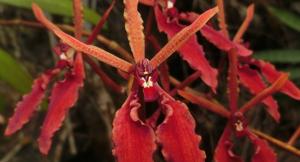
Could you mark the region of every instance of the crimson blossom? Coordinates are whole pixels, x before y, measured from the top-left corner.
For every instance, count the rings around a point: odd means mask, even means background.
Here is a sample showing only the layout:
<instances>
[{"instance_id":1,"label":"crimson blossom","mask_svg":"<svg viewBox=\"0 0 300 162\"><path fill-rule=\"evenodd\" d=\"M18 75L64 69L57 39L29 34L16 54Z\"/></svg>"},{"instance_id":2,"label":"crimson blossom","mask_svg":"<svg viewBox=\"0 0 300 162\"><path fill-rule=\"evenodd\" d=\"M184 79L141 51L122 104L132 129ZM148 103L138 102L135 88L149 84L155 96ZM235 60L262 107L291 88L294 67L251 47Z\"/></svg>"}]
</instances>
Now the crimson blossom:
<instances>
[{"instance_id":1,"label":"crimson blossom","mask_svg":"<svg viewBox=\"0 0 300 162\"><path fill-rule=\"evenodd\" d=\"M218 12L218 8L213 8L203 13L190 25L184 28L175 35L150 61L145 58L144 39L142 20L137 10L138 0L124 0L125 10L124 8L125 26L128 36L129 44L135 60L135 64L129 63L97 47L83 43L75 38L65 33L56 26L45 17L41 9L35 4L32 5L33 10L36 17L41 23L59 37L63 42L76 50L95 57L99 60L134 76L134 81L130 92L124 104L117 112L113 124L113 137L114 147L113 152L119 162L149 162L153 161L152 157L154 152L157 148L157 144L161 145L162 154L167 161L180 162L202 162L205 158L205 153L199 149L200 137L195 134L195 123L185 104L174 99L163 90L160 87L157 82L158 71L155 69L179 48L193 35L212 17ZM158 103L154 113L150 115L145 112L149 111L147 105L152 102Z\"/></svg>"}]
</instances>

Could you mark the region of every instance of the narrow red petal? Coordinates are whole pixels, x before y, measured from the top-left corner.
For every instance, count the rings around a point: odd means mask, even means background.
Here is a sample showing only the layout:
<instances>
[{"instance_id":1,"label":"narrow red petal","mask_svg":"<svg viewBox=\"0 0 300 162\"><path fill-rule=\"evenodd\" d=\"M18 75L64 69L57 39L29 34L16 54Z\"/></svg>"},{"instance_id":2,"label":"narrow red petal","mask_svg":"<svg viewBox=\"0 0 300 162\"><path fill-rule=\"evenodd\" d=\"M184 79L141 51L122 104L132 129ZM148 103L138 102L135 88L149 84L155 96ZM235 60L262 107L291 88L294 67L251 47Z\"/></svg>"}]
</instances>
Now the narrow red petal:
<instances>
[{"instance_id":1,"label":"narrow red petal","mask_svg":"<svg viewBox=\"0 0 300 162\"><path fill-rule=\"evenodd\" d=\"M226 126L220 139L219 140L217 147L216 147L214 156L215 162L242 162L242 159L238 156L233 153L231 149L233 147L233 143L230 140L231 132L232 134L231 129L232 129L230 123L228 122Z\"/></svg>"},{"instance_id":2,"label":"narrow red petal","mask_svg":"<svg viewBox=\"0 0 300 162\"><path fill-rule=\"evenodd\" d=\"M25 124L29 121L29 119L34 111L38 106L41 102L44 97L45 91L50 81L53 76L51 71L49 70L38 77L34 82L32 86L32 90L28 94L24 95L22 101L19 102L16 106L14 115L9 119L8 125L5 131L5 135L10 135L14 133L21 128Z\"/></svg>"},{"instance_id":3,"label":"narrow red petal","mask_svg":"<svg viewBox=\"0 0 300 162\"><path fill-rule=\"evenodd\" d=\"M177 50L192 36L206 24L218 11L218 8L216 7L213 8L206 11L198 17L197 18L193 23L183 29L179 32L173 37L169 41L151 60L150 62L153 67L154 68L158 67L158 66L174 53Z\"/></svg>"},{"instance_id":4,"label":"narrow red petal","mask_svg":"<svg viewBox=\"0 0 300 162\"><path fill-rule=\"evenodd\" d=\"M113 133L112 138L115 145L113 151L114 156L116 156L118 162L153 162L152 155L156 148L155 141L155 137L152 128L139 120L138 113L140 106L139 101L136 94L132 93L130 95L122 106L117 112L114 119L113 124Z\"/></svg>"},{"instance_id":5,"label":"narrow red petal","mask_svg":"<svg viewBox=\"0 0 300 162\"><path fill-rule=\"evenodd\" d=\"M84 76L83 69L82 60L80 55L78 55L74 67L73 71L67 73L64 80L57 83L54 86L51 93L50 102L47 114L43 124L40 136L38 140L40 150L43 154L47 154L51 146L52 141L52 137L56 131L60 128L61 124L69 110L75 103L78 97L79 88L83 86L83 80Z\"/></svg>"},{"instance_id":6,"label":"narrow red petal","mask_svg":"<svg viewBox=\"0 0 300 162\"><path fill-rule=\"evenodd\" d=\"M76 50L92 56L97 58L99 60L107 64L117 68L123 71L128 72L131 70L131 64L126 61L121 59L106 51L102 49L95 46L89 45L86 44L69 35L65 33L59 28L54 24L47 19L40 8L37 4L33 3L32 6L33 11L38 21L40 21L44 26L50 30L64 42Z\"/></svg>"},{"instance_id":7,"label":"narrow red petal","mask_svg":"<svg viewBox=\"0 0 300 162\"><path fill-rule=\"evenodd\" d=\"M262 73L266 78L269 82L273 83L282 73L282 72L276 70L274 66L270 63L260 60L258 65L261 69ZM287 82L280 91L293 98L297 100L300 100L300 90L293 82L289 81L287 81Z\"/></svg>"},{"instance_id":8,"label":"narrow red petal","mask_svg":"<svg viewBox=\"0 0 300 162\"><path fill-rule=\"evenodd\" d=\"M237 53L241 56L248 56L252 54L252 51L246 48L238 43L234 43L225 36L222 33L215 30L211 27L207 25L205 25L200 31L203 36L210 42L216 46L218 48L224 51L228 51L232 48L237 48ZM179 15L180 19L193 23L191 22L195 21L198 15L198 14L193 12L189 12L187 13L182 13Z\"/></svg>"},{"instance_id":9,"label":"narrow red petal","mask_svg":"<svg viewBox=\"0 0 300 162\"><path fill-rule=\"evenodd\" d=\"M252 94L256 95L260 92L266 88L267 88L264 82L258 72L255 70L250 69L248 66L242 66L241 68L240 66L238 73L239 73L239 77L242 85L246 87ZM278 110L278 105L276 100L274 100L272 96L270 96L264 100L263 99L263 103L267 106L267 110L272 117L278 122L280 118L280 114Z\"/></svg>"},{"instance_id":10,"label":"narrow red petal","mask_svg":"<svg viewBox=\"0 0 300 162\"><path fill-rule=\"evenodd\" d=\"M216 46L218 48L224 51L228 51L233 48L237 48L237 53L241 56L248 56L252 54L252 51L241 45L237 43L234 43L227 38L221 33L215 30L211 27L207 25L205 25L200 31L203 36L210 42Z\"/></svg>"},{"instance_id":11,"label":"narrow red petal","mask_svg":"<svg viewBox=\"0 0 300 162\"><path fill-rule=\"evenodd\" d=\"M190 64L192 68L201 72L201 77L204 82L208 85L215 91L218 83L217 82L217 74L218 74L217 70L210 66L209 61L205 58L204 54L205 54L201 45L197 42L197 38L196 35L192 35L178 50L180 53L182 58ZM163 14L159 7L155 7L155 14L159 30L165 32L168 36L169 40L170 39L174 36L180 31L186 27L186 26L180 24L176 21L168 22L166 17Z\"/></svg>"},{"instance_id":12,"label":"narrow red petal","mask_svg":"<svg viewBox=\"0 0 300 162\"><path fill-rule=\"evenodd\" d=\"M199 149L199 145L200 143L201 137L195 133L195 122L193 118L189 112L187 107L182 102L176 101L172 98L166 94L162 94L162 99L161 103L162 109L165 115L165 119L158 127L156 131L157 137L158 142L162 145L162 153L165 158L167 162L204 162L206 157L205 152Z\"/></svg>"},{"instance_id":13,"label":"narrow red petal","mask_svg":"<svg viewBox=\"0 0 300 162\"><path fill-rule=\"evenodd\" d=\"M145 43L143 29L143 24L142 26L143 21L137 9L138 1L139 0L124 0L124 4L125 8L124 9L125 27L126 31L127 31L129 43L134 57L136 63L137 63L146 57L144 51L145 47Z\"/></svg>"},{"instance_id":14,"label":"narrow red petal","mask_svg":"<svg viewBox=\"0 0 300 162\"><path fill-rule=\"evenodd\" d=\"M270 147L266 141L257 137L256 135L249 131L248 134L248 136L251 141L255 147L255 151L251 161L254 162L275 162L277 161L277 157L273 150Z\"/></svg>"}]
</instances>

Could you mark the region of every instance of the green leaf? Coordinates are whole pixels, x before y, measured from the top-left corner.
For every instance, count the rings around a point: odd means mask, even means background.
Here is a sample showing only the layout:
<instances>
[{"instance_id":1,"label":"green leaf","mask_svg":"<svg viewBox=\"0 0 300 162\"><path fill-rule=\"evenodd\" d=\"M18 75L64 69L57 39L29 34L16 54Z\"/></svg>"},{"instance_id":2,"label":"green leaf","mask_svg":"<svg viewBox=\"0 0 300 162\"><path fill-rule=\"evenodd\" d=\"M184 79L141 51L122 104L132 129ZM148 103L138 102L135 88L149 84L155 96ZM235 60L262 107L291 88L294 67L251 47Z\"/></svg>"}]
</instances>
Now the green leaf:
<instances>
[{"instance_id":1,"label":"green leaf","mask_svg":"<svg viewBox=\"0 0 300 162\"><path fill-rule=\"evenodd\" d=\"M12 6L24 8L28 9L32 9L31 8L32 1L33 2L37 3L43 10L53 14L56 14L65 16L72 17L73 13L72 2L71 0L58 0L60 1L52 0L0 0L0 4L12 5ZM100 18L100 16L94 11L85 7L84 6L84 11L83 9L85 19L93 24L97 24Z\"/></svg>"},{"instance_id":2,"label":"green leaf","mask_svg":"<svg viewBox=\"0 0 300 162\"><path fill-rule=\"evenodd\" d=\"M300 16L298 16L287 10L282 9L273 7L268 7L268 10L275 16L283 23L291 28L293 28L293 29L298 31L299 33L300 31Z\"/></svg>"},{"instance_id":3,"label":"green leaf","mask_svg":"<svg viewBox=\"0 0 300 162\"><path fill-rule=\"evenodd\" d=\"M23 66L19 63L12 57L7 53L1 49L0 50L0 79L4 81L10 85L19 92L22 93L28 92L31 88L32 80L32 78L29 73L25 70Z\"/></svg>"},{"instance_id":4,"label":"green leaf","mask_svg":"<svg viewBox=\"0 0 300 162\"><path fill-rule=\"evenodd\" d=\"M256 58L261 59L275 63L300 63L300 49L282 49L278 50L270 50L254 52L256 53L253 56Z\"/></svg>"},{"instance_id":5,"label":"green leaf","mask_svg":"<svg viewBox=\"0 0 300 162\"><path fill-rule=\"evenodd\" d=\"M281 70L289 73L290 75L289 74L289 79L295 80L299 80L300 78L300 72L299 74L300 70L300 67L288 67L290 68L279 69Z\"/></svg>"}]
</instances>

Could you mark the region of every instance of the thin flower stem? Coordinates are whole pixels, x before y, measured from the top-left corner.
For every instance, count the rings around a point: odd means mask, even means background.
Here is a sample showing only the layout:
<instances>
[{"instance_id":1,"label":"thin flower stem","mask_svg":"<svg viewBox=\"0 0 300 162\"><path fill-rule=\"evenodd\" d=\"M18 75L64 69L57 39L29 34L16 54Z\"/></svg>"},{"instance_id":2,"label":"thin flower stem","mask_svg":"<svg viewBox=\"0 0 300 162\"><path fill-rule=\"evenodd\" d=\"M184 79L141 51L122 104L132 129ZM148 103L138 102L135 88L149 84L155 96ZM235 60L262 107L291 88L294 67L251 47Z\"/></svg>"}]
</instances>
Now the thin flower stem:
<instances>
[{"instance_id":1,"label":"thin flower stem","mask_svg":"<svg viewBox=\"0 0 300 162\"><path fill-rule=\"evenodd\" d=\"M228 118L230 117L230 113L226 108L221 105L208 100L203 97L194 95L185 91L179 90L178 89L178 94L187 100L204 108L215 113L220 115L221 116Z\"/></svg>"},{"instance_id":2,"label":"thin flower stem","mask_svg":"<svg viewBox=\"0 0 300 162\"><path fill-rule=\"evenodd\" d=\"M98 66L95 61L93 61L90 57L86 56L84 56L84 59L90 66L96 74L100 77L104 84L115 92L121 94L124 92L124 88L117 83L113 80Z\"/></svg>"},{"instance_id":3,"label":"thin flower stem","mask_svg":"<svg viewBox=\"0 0 300 162\"><path fill-rule=\"evenodd\" d=\"M197 71L195 72L187 77L187 78L174 88L170 93L171 96L174 96L177 92L177 90L182 89L190 84L198 78L199 78L199 77L201 74L201 72Z\"/></svg>"},{"instance_id":4,"label":"thin flower stem","mask_svg":"<svg viewBox=\"0 0 300 162\"><path fill-rule=\"evenodd\" d=\"M130 62L133 62L133 59L130 53L123 48L116 42L109 39L101 35L97 35L97 40L101 43L108 47L110 49L118 53L121 57ZM41 28L46 28L40 23L32 21L28 21L19 19L14 19L12 20L0 20L0 25L8 25L6 26L13 25L17 26L21 25L25 26ZM74 32L74 27L64 24L58 24L56 25L64 31L69 32L75 33ZM83 35L86 36L92 35L91 34L91 32L87 31L83 31Z\"/></svg>"},{"instance_id":5,"label":"thin flower stem","mask_svg":"<svg viewBox=\"0 0 300 162\"><path fill-rule=\"evenodd\" d=\"M283 87L288 80L288 74L284 73L271 85L271 86L265 89L259 93L249 101L242 106L239 111L242 113L245 113L256 105L258 104L265 99L278 91Z\"/></svg>"},{"instance_id":6,"label":"thin flower stem","mask_svg":"<svg viewBox=\"0 0 300 162\"><path fill-rule=\"evenodd\" d=\"M228 54L229 60L228 78L228 91L229 107L232 113L237 111L238 103L239 90L238 83L238 71L237 67L238 63L237 50L234 48L230 50Z\"/></svg>"},{"instance_id":7,"label":"thin flower stem","mask_svg":"<svg viewBox=\"0 0 300 162\"><path fill-rule=\"evenodd\" d=\"M300 150L286 143L271 136L259 131L254 129L250 129L251 131L260 137L277 146L289 152L294 154L295 155L300 157Z\"/></svg>"},{"instance_id":8,"label":"thin flower stem","mask_svg":"<svg viewBox=\"0 0 300 162\"><path fill-rule=\"evenodd\" d=\"M296 130L289 140L288 143L290 145L294 145L294 144L296 141L300 136L300 126L298 126L297 130Z\"/></svg>"},{"instance_id":9,"label":"thin flower stem","mask_svg":"<svg viewBox=\"0 0 300 162\"><path fill-rule=\"evenodd\" d=\"M254 4L251 4L247 9L247 13L246 17L243 22L239 29L235 35L233 39L234 42L240 43L241 41L241 39L246 30L249 26L253 18L254 14L254 8L255 8Z\"/></svg>"},{"instance_id":10,"label":"thin flower stem","mask_svg":"<svg viewBox=\"0 0 300 162\"><path fill-rule=\"evenodd\" d=\"M189 87L187 86L181 89L184 90L195 95L202 96L200 97L205 97L206 95ZM175 78L171 76L169 76L170 82L172 84L175 86L178 86L182 83L179 81ZM214 100L208 99L212 101Z\"/></svg>"},{"instance_id":11,"label":"thin flower stem","mask_svg":"<svg viewBox=\"0 0 300 162\"><path fill-rule=\"evenodd\" d=\"M87 41L85 42L88 44L92 44L92 43L97 37L97 36L102 28L107 19L113 8L116 2L116 0L113 0L109 7L102 16L100 20L97 24L95 28L93 30L90 36L89 36Z\"/></svg>"},{"instance_id":12,"label":"thin flower stem","mask_svg":"<svg viewBox=\"0 0 300 162\"><path fill-rule=\"evenodd\" d=\"M222 32L225 36L229 38L229 34L227 28L226 18L225 13L224 4L223 0L217 0L217 5L219 9L218 16L219 26Z\"/></svg>"},{"instance_id":13,"label":"thin flower stem","mask_svg":"<svg viewBox=\"0 0 300 162\"><path fill-rule=\"evenodd\" d=\"M154 14L152 7L148 13L147 19L145 27L145 36L147 37L151 34L151 30L153 25L153 22L154 18L153 20Z\"/></svg>"},{"instance_id":14,"label":"thin flower stem","mask_svg":"<svg viewBox=\"0 0 300 162\"><path fill-rule=\"evenodd\" d=\"M220 101L214 100L216 99L206 97L206 95L195 90L187 86L183 90L188 93L195 96L199 96L210 102L216 104L214 105L219 105L217 106L218 108L216 109L221 109L219 110L223 112L222 113L216 112L217 113L222 116L227 117L229 117L229 111L218 102ZM170 81L173 85L177 86L181 83L178 80L171 76L170 77Z\"/></svg>"}]
</instances>

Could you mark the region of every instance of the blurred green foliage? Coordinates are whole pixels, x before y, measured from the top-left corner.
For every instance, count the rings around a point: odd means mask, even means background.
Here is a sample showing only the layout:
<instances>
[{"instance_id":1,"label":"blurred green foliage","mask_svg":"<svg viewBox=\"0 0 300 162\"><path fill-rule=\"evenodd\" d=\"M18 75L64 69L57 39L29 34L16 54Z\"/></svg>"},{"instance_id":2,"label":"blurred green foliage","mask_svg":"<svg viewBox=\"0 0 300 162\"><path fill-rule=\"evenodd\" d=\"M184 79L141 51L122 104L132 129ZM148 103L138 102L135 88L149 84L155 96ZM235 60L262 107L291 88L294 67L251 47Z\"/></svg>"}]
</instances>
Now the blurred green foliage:
<instances>
[{"instance_id":1,"label":"blurred green foliage","mask_svg":"<svg viewBox=\"0 0 300 162\"><path fill-rule=\"evenodd\" d=\"M32 79L31 75L27 72L23 66L12 57L11 56L11 55L4 51L5 50L0 49L0 79L5 82L7 83L11 86L16 90L21 93L23 93L27 92L31 89Z\"/></svg>"},{"instance_id":2,"label":"blurred green foliage","mask_svg":"<svg viewBox=\"0 0 300 162\"><path fill-rule=\"evenodd\" d=\"M255 52L255 53L253 56L256 58L261 59L272 62L273 63L286 63L293 64L300 63L300 49L279 49L277 50L268 50Z\"/></svg>"},{"instance_id":3,"label":"blurred green foliage","mask_svg":"<svg viewBox=\"0 0 300 162\"><path fill-rule=\"evenodd\" d=\"M31 9L31 4L34 2L38 4L42 9L50 13L55 14L71 17L72 17L73 13L72 2L71 0L61 0L57 1L53 0L0 0L0 4L12 5L12 6L24 8ZM94 11L85 7L84 10L84 19L89 22L93 24L97 24L101 16Z\"/></svg>"},{"instance_id":4,"label":"blurred green foliage","mask_svg":"<svg viewBox=\"0 0 300 162\"><path fill-rule=\"evenodd\" d=\"M281 8L271 7L273 6L268 6L268 10L269 10L271 14L278 18L282 23L299 32L300 32L300 16L298 16L287 10Z\"/></svg>"}]
</instances>

